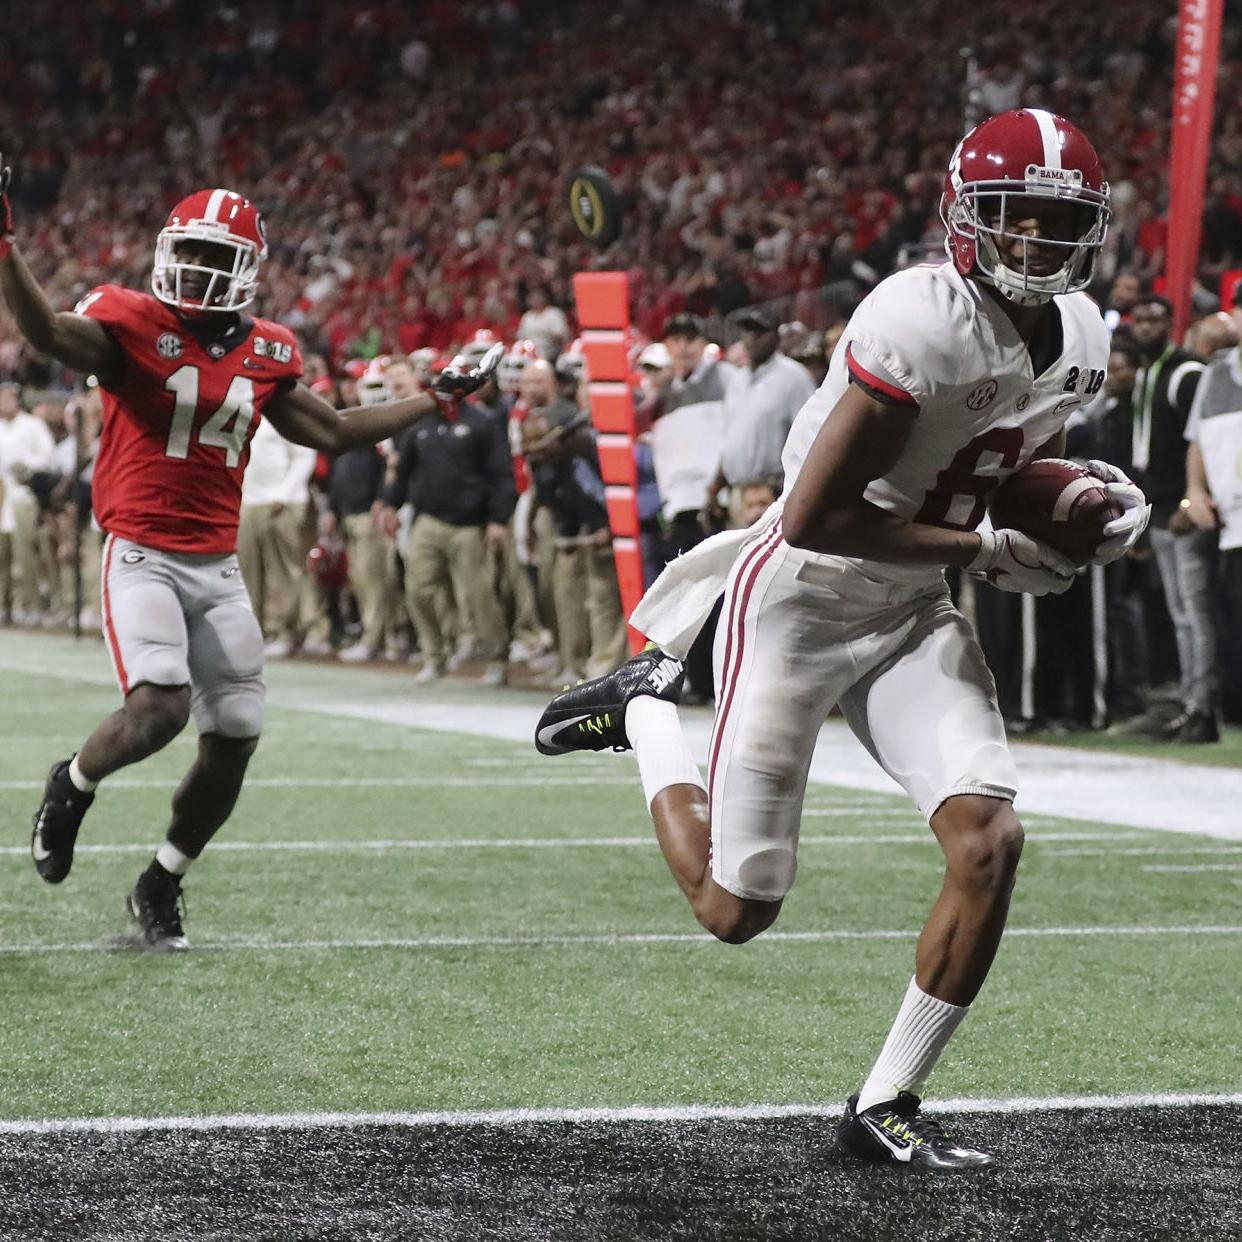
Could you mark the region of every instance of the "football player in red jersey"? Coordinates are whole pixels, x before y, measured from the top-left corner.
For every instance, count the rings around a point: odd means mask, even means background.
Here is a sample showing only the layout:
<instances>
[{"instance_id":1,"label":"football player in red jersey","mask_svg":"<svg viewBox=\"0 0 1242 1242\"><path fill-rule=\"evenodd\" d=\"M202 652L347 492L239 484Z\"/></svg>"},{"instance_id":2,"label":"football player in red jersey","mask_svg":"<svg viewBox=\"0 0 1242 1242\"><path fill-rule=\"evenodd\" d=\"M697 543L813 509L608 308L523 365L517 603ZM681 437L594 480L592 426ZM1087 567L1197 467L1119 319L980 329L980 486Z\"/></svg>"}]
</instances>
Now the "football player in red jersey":
<instances>
[{"instance_id":1,"label":"football player in red jersey","mask_svg":"<svg viewBox=\"0 0 1242 1242\"><path fill-rule=\"evenodd\" d=\"M47 883L60 883L70 871L78 829L100 780L166 746L193 716L200 733L197 758L174 795L167 837L127 898L128 909L151 948L184 949L180 879L231 813L261 729L263 712L262 635L241 580L235 551L242 479L258 417L265 417L289 440L332 454L385 439L445 402L455 401L487 381L504 351L498 346L474 368L450 365L428 390L407 399L338 411L299 382L303 363L295 336L279 323L248 317L267 247L259 211L241 195L221 189L199 191L176 205L157 239L150 295L106 284L86 295L73 313L53 311L15 244L5 168L0 173L0 290L22 333L35 348L79 372L95 374L104 395L104 421L93 485L94 513L107 536L101 582L106 643L125 702L97 727L75 755L52 766L32 832L32 858Z\"/></svg>"}]
</instances>

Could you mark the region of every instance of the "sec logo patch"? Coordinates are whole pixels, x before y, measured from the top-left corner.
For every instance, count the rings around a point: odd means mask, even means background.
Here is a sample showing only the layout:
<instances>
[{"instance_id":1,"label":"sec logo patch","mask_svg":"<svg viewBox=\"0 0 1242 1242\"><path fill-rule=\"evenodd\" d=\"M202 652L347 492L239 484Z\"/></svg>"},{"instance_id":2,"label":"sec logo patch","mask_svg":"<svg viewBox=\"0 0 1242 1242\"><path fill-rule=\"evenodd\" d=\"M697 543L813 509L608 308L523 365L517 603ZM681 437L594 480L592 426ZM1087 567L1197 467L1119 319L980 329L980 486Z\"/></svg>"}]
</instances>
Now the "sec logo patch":
<instances>
[{"instance_id":1,"label":"sec logo patch","mask_svg":"<svg viewBox=\"0 0 1242 1242\"><path fill-rule=\"evenodd\" d=\"M162 333L156 341L157 352L166 359L175 359L181 356L184 347L181 338L173 333Z\"/></svg>"},{"instance_id":2,"label":"sec logo patch","mask_svg":"<svg viewBox=\"0 0 1242 1242\"><path fill-rule=\"evenodd\" d=\"M967 398L966 403L967 408L973 411L982 410L992 403L998 391L998 382L994 379L988 379L975 387Z\"/></svg>"}]
</instances>

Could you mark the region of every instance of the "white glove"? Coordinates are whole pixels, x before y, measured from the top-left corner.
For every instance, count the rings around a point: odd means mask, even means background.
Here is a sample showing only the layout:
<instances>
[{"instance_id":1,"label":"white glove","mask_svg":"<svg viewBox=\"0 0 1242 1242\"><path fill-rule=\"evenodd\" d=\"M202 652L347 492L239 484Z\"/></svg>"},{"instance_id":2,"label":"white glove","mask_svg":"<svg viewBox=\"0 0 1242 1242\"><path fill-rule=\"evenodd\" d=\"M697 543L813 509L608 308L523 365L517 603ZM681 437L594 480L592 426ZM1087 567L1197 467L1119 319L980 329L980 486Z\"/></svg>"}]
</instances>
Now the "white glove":
<instances>
[{"instance_id":1,"label":"white glove","mask_svg":"<svg viewBox=\"0 0 1242 1242\"><path fill-rule=\"evenodd\" d=\"M1105 525L1103 539L1090 563L1103 566L1119 559L1138 541L1148 523L1151 509L1142 490L1120 469L1104 461L1093 459L1087 462L1087 469L1093 476L1106 484L1105 493L1122 507L1122 514Z\"/></svg>"},{"instance_id":2,"label":"white glove","mask_svg":"<svg viewBox=\"0 0 1242 1242\"><path fill-rule=\"evenodd\" d=\"M1062 593L1072 584L1077 568L1071 560L1044 543L1013 529L1003 529L998 531L976 531L982 541L979 552L966 569L985 578L1003 590L1028 593L1037 596Z\"/></svg>"}]
</instances>

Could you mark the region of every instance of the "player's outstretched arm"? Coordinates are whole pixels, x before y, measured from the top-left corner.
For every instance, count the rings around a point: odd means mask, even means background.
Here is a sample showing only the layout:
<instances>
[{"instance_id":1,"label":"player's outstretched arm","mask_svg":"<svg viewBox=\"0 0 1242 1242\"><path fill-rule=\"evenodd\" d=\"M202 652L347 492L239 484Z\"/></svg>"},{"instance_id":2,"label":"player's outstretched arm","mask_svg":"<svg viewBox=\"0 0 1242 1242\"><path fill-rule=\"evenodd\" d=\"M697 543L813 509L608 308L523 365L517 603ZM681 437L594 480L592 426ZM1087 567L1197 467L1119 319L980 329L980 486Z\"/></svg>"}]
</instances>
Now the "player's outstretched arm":
<instances>
[{"instance_id":1,"label":"player's outstretched arm","mask_svg":"<svg viewBox=\"0 0 1242 1242\"><path fill-rule=\"evenodd\" d=\"M401 400L339 411L300 382L287 392L273 397L265 407L264 414L280 434L290 441L330 454L338 454L353 448L374 444L398 432L440 406L437 399L429 393L421 393Z\"/></svg>"},{"instance_id":2,"label":"player's outstretched arm","mask_svg":"<svg viewBox=\"0 0 1242 1242\"><path fill-rule=\"evenodd\" d=\"M458 367L456 359L436 377L430 390L401 400L339 411L301 384L269 401L264 412L279 433L294 442L331 454L376 443L394 435L427 414L453 403L475 391L490 379L504 354L504 346L498 344L489 351L475 368Z\"/></svg>"},{"instance_id":3,"label":"player's outstretched arm","mask_svg":"<svg viewBox=\"0 0 1242 1242\"><path fill-rule=\"evenodd\" d=\"M123 355L120 348L102 325L96 321L73 313L54 311L16 246L11 208L7 192L12 170L4 166L0 173L0 291L22 334L36 349L77 371L96 374L106 386L119 377L123 366Z\"/></svg>"}]
</instances>

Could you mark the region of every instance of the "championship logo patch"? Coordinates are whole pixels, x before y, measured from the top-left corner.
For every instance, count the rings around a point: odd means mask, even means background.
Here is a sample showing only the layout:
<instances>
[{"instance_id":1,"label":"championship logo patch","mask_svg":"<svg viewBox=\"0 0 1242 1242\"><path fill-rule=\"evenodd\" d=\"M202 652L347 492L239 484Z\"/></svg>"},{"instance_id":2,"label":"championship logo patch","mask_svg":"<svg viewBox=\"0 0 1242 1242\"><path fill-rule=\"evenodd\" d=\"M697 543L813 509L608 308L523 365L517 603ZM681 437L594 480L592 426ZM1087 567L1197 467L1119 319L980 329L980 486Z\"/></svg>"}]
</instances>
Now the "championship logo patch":
<instances>
[{"instance_id":1,"label":"championship logo patch","mask_svg":"<svg viewBox=\"0 0 1242 1242\"><path fill-rule=\"evenodd\" d=\"M162 333L156 341L157 352L166 359L175 359L181 356L184 347L181 338L173 333Z\"/></svg>"},{"instance_id":2,"label":"championship logo patch","mask_svg":"<svg viewBox=\"0 0 1242 1242\"><path fill-rule=\"evenodd\" d=\"M994 379L988 379L975 387L966 399L966 407L973 411L979 411L990 405L995 398L998 390L998 382Z\"/></svg>"}]
</instances>

